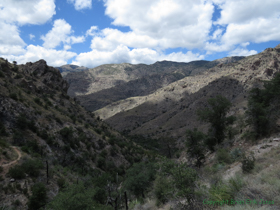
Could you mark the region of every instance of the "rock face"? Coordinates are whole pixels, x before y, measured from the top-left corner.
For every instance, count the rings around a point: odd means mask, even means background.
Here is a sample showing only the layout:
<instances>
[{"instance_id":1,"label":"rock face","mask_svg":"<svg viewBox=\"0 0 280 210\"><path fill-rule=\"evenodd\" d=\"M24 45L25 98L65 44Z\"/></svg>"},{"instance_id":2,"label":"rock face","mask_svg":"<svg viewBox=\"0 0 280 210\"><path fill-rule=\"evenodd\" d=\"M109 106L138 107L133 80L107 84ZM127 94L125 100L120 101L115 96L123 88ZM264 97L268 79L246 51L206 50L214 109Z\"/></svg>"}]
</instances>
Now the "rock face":
<instances>
[{"instance_id":1,"label":"rock face","mask_svg":"<svg viewBox=\"0 0 280 210\"><path fill-rule=\"evenodd\" d=\"M107 122L113 127L120 131L125 131L130 134L137 134L148 135L154 137L159 137L171 135L177 138L184 138L186 129L191 129L200 125L196 115L196 110L205 106L208 99L217 95L222 95L229 99L233 104L230 113L237 116L244 113L246 109L248 92L252 87L262 87L264 80L270 80L276 72L279 72L280 62L280 54L279 45L275 48L270 48L259 54L247 57L234 63L221 63L197 75L186 77L161 88L148 95L129 98L115 102L105 107L94 112ZM202 125L202 129L206 129L206 125Z\"/></svg>"},{"instance_id":2,"label":"rock face","mask_svg":"<svg viewBox=\"0 0 280 210\"><path fill-rule=\"evenodd\" d=\"M69 87L69 85L62 77L60 73L56 68L50 67L47 65L46 61L42 60L40 60L34 63L29 62L24 66L23 67L23 71L27 72L41 78L40 79L44 82L43 83L50 87L62 90L63 91L66 93Z\"/></svg>"},{"instance_id":3,"label":"rock face","mask_svg":"<svg viewBox=\"0 0 280 210\"><path fill-rule=\"evenodd\" d=\"M166 61L157 62L151 65L146 65L142 64L134 65L125 63L121 64L104 65L91 69L77 73L69 73L64 78L69 82L70 86L68 93L71 96L76 97L87 110L94 111L112 103L121 100L132 97L149 95L158 89L166 86L187 76L196 75L218 64L228 63L242 59L243 57L233 57L216 60L211 62L207 61L195 61L187 63L182 63Z\"/></svg>"}]
</instances>

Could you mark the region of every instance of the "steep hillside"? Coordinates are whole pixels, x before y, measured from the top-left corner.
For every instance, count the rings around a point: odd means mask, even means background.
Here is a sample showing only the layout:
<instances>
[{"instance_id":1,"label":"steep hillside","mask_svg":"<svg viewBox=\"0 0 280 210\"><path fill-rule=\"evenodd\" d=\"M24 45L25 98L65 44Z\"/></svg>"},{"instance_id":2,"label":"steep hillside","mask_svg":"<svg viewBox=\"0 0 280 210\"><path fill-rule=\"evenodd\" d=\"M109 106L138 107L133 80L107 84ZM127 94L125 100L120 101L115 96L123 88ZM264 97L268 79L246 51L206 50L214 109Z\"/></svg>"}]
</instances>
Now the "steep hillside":
<instances>
[{"instance_id":1,"label":"steep hillside","mask_svg":"<svg viewBox=\"0 0 280 210\"><path fill-rule=\"evenodd\" d=\"M184 136L185 129L196 127L199 123L195 113L197 109L205 106L207 99L219 94L224 96L231 101L234 105L230 111L236 115L242 114L246 109L246 103L247 92L251 87L261 85L261 81L271 79L275 73L279 71L280 61L280 45L274 48L270 48L259 54L247 57L237 62L225 64L220 64L197 75L186 77L160 89L149 95L138 97L133 97L114 103L94 112L119 131L125 131L130 134L141 134L156 137L171 135L177 137Z\"/></svg>"},{"instance_id":2,"label":"steep hillside","mask_svg":"<svg viewBox=\"0 0 280 210\"><path fill-rule=\"evenodd\" d=\"M104 65L85 71L77 73L70 73L64 78L69 82L70 86L68 93L71 96L76 97L87 110L94 111L112 103L113 102L136 96L144 96L152 93L158 89L187 76L198 74L220 63L226 63L236 61L241 59L244 57L233 57L216 60L211 62L207 61L195 61L187 63L181 63L166 61L157 62L151 65L137 64L139 65L125 64L127 63L122 64Z\"/></svg>"},{"instance_id":3,"label":"steep hillside","mask_svg":"<svg viewBox=\"0 0 280 210\"><path fill-rule=\"evenodd\" d=\"M88 180L87 176L92 177L98 177L104 174L111 174L114 178L116 173L123 175L126 168L145 157L149 157L143 149L125 138L106 124L87 111L66 94L69 85L62 77L58 70L47 65L44 60L24 65L11 64L0 57L0 158L0 208L16 206L20 209L27 209L27 203L30 209L39 209L29 205L38 205L33 203L31 195L35 193L33 186L43 186L37 183L43 183L49 201L63 188L64 184Z\"/></svg>"}]
</instances>

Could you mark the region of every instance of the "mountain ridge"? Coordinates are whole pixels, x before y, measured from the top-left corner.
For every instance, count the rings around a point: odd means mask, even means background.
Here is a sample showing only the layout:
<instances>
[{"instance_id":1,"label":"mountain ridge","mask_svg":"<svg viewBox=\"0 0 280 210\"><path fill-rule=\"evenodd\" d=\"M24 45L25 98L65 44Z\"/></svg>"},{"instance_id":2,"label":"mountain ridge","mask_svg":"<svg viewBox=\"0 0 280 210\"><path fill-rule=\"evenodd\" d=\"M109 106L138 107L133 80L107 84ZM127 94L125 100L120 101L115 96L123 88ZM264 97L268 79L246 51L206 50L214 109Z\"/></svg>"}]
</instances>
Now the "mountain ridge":
<instances>
[{"instance_id":1,"label":"mountain ridge","mask_svg":"<svg viewBox=\"0 0 280 210\"><path fill-rule=\"evenodd\" d=\"M82 105L91 111L94 111L110 104L110 103L130 97L143 96L155 91L159 88L163 87L171 83L187 76L199 74L209 68L221 63L226 63L240 60L245 57L232 57L230 58L225 58L221 60L211 61L193 61L188 63L180 62L182 63L167 61L161 61L150 65L140 64L135 65L126 63L120 64L107 64L96 67L96 68L77 73L73 73L67 74L64 78L69 82L70 86L68 93L70 96L75 97L80 100ZM142 92L137 91L137 86L141 87Z\"/></svg>"}]
</instances>

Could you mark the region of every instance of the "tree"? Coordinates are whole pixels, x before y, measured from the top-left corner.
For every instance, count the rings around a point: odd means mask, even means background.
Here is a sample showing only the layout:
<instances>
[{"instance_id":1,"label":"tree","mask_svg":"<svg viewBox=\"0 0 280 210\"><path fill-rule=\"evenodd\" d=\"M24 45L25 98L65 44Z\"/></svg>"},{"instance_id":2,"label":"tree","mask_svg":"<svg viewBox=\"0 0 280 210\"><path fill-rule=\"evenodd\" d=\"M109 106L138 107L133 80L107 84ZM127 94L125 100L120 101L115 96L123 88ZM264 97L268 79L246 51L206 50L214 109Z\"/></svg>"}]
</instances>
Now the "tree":
<instances>
[{"instance_id":1,"label":"tree","mask_svg":"<svg viewBox=\"0 0 280 210\"><path fill-rule=\"evenodd\" d=\"M254 138L257 139L262 136L266 136L268 129L268 122L266 104L264 97L264 90L260 90L259 88L254 88L250 91L249 95L248 104L248 108L246 112L245 113L247 117L247 118L246 122L252 126L253 130L252 135L253 133Z\"/></svg>"},{"instance_id":2,"label":"tree","mask_svg":"<svg viewBox=\"0 0 280 210\"><path fill-rule=\"evenodd\" d=\"M257 139L268 134L271 130L277 130L276 122L280 115L280 86L280 73L276 73L274 78L270 81L264 81L264 89L254 88L250 91L249 95L248 104L248 109L246 113L247 120L245 121L250 125L251 125L253 130L251 134Z\"/></svg>"},{"instance_id":3,"label":"tree","mask_svg":"<svg viewBox=\"0 0 280 210\"><path fill-rule=\"evenodd\" d=\"M59 210L71 210L82 209L86 210L97 209L110 209L103 205L96 202L94 198L95 198L97 191L99 188L94 187L90 187L90 188L85 187L84 183L80 182L79 184L75 184L71 185L59 192L59 194L47 205L46 209L50 210L54 209Z\"/></svg>"},{"instance_id":4,"label":"tree","mask_svg":"<svg viewBox=\"0 0 280 210\"><path fill-rule=\"evenodd\" d=\"M155 167L153 163L146 163L140 162L142 163L137 163L133 164L133 166L127 170L126 175L126 179L124 183L125 188L132 192L136 197L142 196L142 198L145 198L144 193L150 185L150 184L155 178Z\"/></svg>"},{"instance_id":5,"label":"tree","mask_svg":"<svg viewBox=\"0 0 280 210\"><path fill-rule=\"evenodd\" d=\"M206 143L209 148L209 149L214 150L214 146L221 143L225 138L226 136L226 128L234 122L235 118L234 116L230 116L228 117L226 116L229 110L230 110L231 104L229 100L224 97L220 95L217 96L209 99L208 102L209 107L197 111L197 114L200 120L210 123L211 125L209 129L208 134L209 138L206 139Z\"/></svg>"},{"instance_id":6,"label":"tree","mask_svg":"<svg viewBox=\"0 0 280 210\"><path fill-rule=\"evenodd\" d=\"M155 186L155 191L157 199L161 202L164 202L170 197L177 199L180 198L186 198L188 202L187 206L191 207L195 201L195 187L196 187L195 183L198 178L197 172L193 168L188 167L186 163L176 163L175 161L168 159L163 159L160 165L160 172L158 173L158 177ZM158 183L161 180L165 186L164 188L159 188ZM189 209L194 209L193 207Z\"/></svg>"},{"instance_id":7,"label":"tree","mask_svg":"<svg viewBox=\"0 0 280 210\"><path fill-rule=\"evenodd\" d=\"M181 164L175 165L175 166L171 171L172 176L173 178L173 182L176 188L178 189L177 196L186 198L188 202L188 203L192 203L194 199L195 195L195 185L194 183L198 178L197 172L194 169L187 167L186 163Z\"/></svg>"},{"instance_id":8,"label":"tree","mask_svg":"<svg viewBox=\"0 0 280 210\"><path fill-rule=\"evenodd\" d=\"M200 168L203 163L205 159L204 151L205 152L203 141L205 139L205 135L201 132L196 129L198 128L196 128L192 130L187 130L187 139L186 143L187 149L187 154L188 154L190 158L195 160L195 165Z\"/></svg>"},{"instance_id":9,"label":"tree","mask_svg":"<svg viewBox=\"0 0 280 210\"><path fill-rule=\"evenodd\" d=\"M173 158L172 157L174 154L176 150L176 140L174 138L168 137L162 137L159 142L161 143L159 145L161 153L169 158Z\"/></svg>"}]
</instances>

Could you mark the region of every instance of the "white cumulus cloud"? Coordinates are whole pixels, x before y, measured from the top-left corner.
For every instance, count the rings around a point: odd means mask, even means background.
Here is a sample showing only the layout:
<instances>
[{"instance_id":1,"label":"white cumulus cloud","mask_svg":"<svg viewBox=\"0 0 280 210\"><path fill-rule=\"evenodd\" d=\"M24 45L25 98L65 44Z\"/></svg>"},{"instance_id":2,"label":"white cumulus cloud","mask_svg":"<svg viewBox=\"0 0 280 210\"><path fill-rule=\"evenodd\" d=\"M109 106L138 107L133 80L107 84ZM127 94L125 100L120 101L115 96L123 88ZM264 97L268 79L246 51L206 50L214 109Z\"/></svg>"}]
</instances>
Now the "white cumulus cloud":
<instances>
[{"instance_id":1,"label":"white cumulus cloud","mask_svg":"<svg viewBox=\"0 0 280 210\"><path fill-rule=\"evenodd\" d=\"M250 50L250 52L248 49L244 48L241 48L239 47L234 50L229 52L228 55L229 56L247 56L257 54L258 52L254 50Z\"/></svg>"},{"instance_id":2,"label":"white cumulus cloud","mask_svg":"<svg viewBox=\"0 0 280 210\"><path fill-rule=\"evenodd\" d=\"M26 45L24 41L21 39L18 28L15 25L2 22L0 22L0 29L1 27L0 34L0 55L17 54L19 54L23 52L24 51L23 47Z\"/></svg>"},{"instance_id":3,"label":"white cumulus cloud","mask_svg":"<svg viewBox=\"0 0 280 210\"><path fill-rule=\"evenodd\" d=\"M92 0L67 0L68 2L74 4L74 6L76 10L89 9L92 7Z\"/></svg>"},{"instance_id":4,"label":"white cumulus cloud","mask_svg":"<svg viewBox=\"0 0 280 210\"><path fill-rule=\"evenodd\" d=\"M17 23L21 25L28 24L42 24L49 20L56 12L55 11L55 1L53 0L1 0L0 5L0 21L5 21L11 23Z\"/></svg>"},{"instance_id":5,"label":"white cumulus cloud","mask_svg":"<svg viewBox=\"0 0 280 210\"><path fill-rule=\"evenodd\" d=\"M85 38L82 36L74 37L76 36L70 36L73 32L71 29L71 25L67 23L64 19L59 19L54 21L53 27L45 36L41 36L41 39L44 41L43 46L46 48L55 48L61 44L61 43L65 43L69 45L77 43L81 43L85 41Z\"/></svg>"},{"instance_id":6,"label":"white cumulus cloud","mask_svg":"<svg viewBox=\"0 0 280 210\"><path fill-rule=\"evenodd\" d=\"M58 50L51 49L47 49L43 47L39 46L29 45L26 49L25 53L21 55L17 56L9 55L11 56L5 56L7 59L12 61L15 60L20 64L23 64L27 62L35 62L41 59L43 59L47 61L48 65L55 66L59 66L67 64L67 61L77 55L76 53L63 50L58 51Z\"/></svg>"},{"instance_id":7,"label":"white cumulus cloud","mask_svg":"<svg viewBox=\"0 0 280 210\"><path fill-rule=\"evenodd\" d=\"M181 47L190 49L195 48L200 48L207 39L209 31L212 25L212 14L214 10L214 7L211 2L202 0L193 1L181 0L139 0L135 1L123 0L105 0L106 9L105 13L109 16L114 19L113 24L120 26L129 26L132 32L140 36L147 36L152 40L158 40L158 47L164 49ZM143 40L143 45L146 43Z\"/></svg>"},{"instance_id":8,"label":"white cumulus cloud","mask_svg":"<svg viewBox=\"0 0 280 210\"><path fill-rule=\"evenodd\" d=\"M126 46L122 45L118 45L114 50L108 51L101 51L94 49L92 51L84 53L77 55L73 64L82 66L93 67L107 63L129 63L136 64L140 63L151 64L157 61L162 60L167 60L184 62L188 62L194 60L200 60L204 58L204 55L194 54L190 51L185 54L181 52L176 53L172 53L168 55L162 53L148 48L142 48L130 49Z\"/></svg>"}]
</instances>

